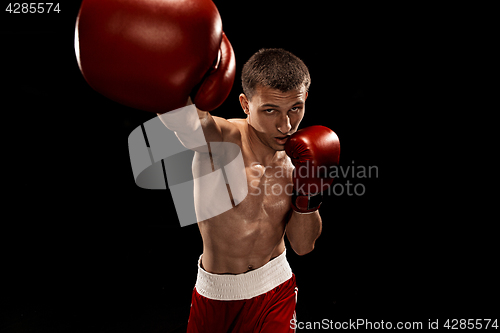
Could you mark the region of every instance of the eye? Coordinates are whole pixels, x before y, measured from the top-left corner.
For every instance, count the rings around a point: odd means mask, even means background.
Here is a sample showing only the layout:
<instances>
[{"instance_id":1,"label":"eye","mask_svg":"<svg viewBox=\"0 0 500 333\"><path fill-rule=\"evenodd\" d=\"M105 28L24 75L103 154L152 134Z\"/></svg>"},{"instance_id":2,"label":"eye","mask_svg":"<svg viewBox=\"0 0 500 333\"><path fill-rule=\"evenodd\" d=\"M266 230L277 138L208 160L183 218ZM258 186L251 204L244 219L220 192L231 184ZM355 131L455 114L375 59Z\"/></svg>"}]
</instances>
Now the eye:
<instances>
[{"instance_id":1,"label":"eye","mask_svg":"<svg viewBox=\"0 0 500 333\"><path fill-rule=\"evenodd\" d=\"M294 107L289 110L292 112L296 112L300 111L300 108L298 107Z\"/></svg>"},{"instance_id":2,"label":"eye","mask_svg":"<svg viewBox=\"0 0 500 333\"><path fill-rule=\"evenodd\" d=\"M264 110L266 113L270 114L274 112L274 109L268 109Z\"/></svg>"}]
</instances>

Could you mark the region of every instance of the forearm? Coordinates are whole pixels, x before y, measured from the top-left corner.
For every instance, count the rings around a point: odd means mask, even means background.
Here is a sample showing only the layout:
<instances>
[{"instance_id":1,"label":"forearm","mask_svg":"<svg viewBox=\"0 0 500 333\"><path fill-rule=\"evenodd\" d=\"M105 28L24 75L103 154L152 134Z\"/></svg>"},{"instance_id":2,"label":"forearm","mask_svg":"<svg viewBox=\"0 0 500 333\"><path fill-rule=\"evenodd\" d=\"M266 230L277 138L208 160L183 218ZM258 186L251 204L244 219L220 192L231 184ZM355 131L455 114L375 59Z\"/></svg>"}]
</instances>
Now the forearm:
<instances>
[{"instance_id":1,"label":"forearm","mask_svg":"<svg viewBox=\"0 0 500 333\"><path fill-rule=\"evenodd\" d=\"M314 249L315 242L321 234L322 226L322 221L318 209L314 212L309 214L301 214L294 211L286 227L286 233L291 246L298 255L304 255L310 252Z\"/></svg>"},{"instance_id":2,"label":"forearm","mask_svg":"<svg viewBox=\"0 0 500 333\"><path fill-rule=\"evenodd\" d=\"M200 124L204 135L205 140L207 143L212 142L219 142L223 141L222 132L221 127L217 123L211 113L207 111L203 111L197 108L196 109L197 113ZM194 104L189 96L186 106L187 105Z\"/></svg>"},{"instance_id":3,"label":"forearm","mask_svg":"<svg viewBox=\"0 0 500 333\"><path fill-rule=\"evenodd\" d=\"M223 141L222 131L220 127L216 122L213 116L208 112L197 109L200 122L205 138L206 142L219 142Z\"/></svg>"}]
</instances>

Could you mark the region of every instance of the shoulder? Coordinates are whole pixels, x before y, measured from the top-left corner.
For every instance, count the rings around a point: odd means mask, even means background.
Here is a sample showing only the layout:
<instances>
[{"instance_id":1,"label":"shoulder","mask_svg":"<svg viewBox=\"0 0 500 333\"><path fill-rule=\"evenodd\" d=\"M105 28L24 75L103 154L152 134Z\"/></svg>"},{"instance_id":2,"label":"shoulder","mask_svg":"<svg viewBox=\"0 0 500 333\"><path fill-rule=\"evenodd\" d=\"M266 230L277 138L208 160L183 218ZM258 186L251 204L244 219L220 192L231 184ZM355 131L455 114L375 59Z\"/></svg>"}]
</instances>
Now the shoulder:
<instances>
[{"instance_id":1,"label":"shoulder","mask_svg":"<svg viewBox=\"0 0 500 333\"><path fill-rule=\"evenodd\" d=\"M237 144L241 146L243 126L242 128L241 120L247 122L243 119L226 119L219 117L213 116L214 119L218 126L220 127L222 136L223 142L231 142Z\"/></svg>"}]
</instances>

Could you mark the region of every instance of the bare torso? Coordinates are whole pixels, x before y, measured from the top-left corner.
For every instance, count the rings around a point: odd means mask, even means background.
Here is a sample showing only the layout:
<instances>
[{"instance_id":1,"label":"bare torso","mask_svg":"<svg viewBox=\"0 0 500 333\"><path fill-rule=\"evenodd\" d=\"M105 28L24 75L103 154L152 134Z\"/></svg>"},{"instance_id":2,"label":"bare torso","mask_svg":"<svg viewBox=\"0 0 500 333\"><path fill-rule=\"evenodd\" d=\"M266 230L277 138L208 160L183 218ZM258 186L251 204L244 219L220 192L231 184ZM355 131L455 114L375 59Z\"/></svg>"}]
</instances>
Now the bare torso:
<instances>
[{"instance_id":1,"label":"bare torso","mask_svg":"<svg viewBox=\"0 0 500 333\"><path fill-rule=\"evenodd\" d=\"M258 160L252 150L248 129L248 122L244 119L231 119L230 122L236 125L241 134L241 148L244 161L248 188L248 196L238 205L220 215L198 223L203 241L203 250L202 265L205 270L211 273L222 274L226 273L239 274L262 266L270 260L283 252L285 248L284 241L285 228L290 212L290 197L284 189L292 182L292 177L293 166L284 151L278 151L272 161L263 162Z\"/></svg>"}]
</instances>

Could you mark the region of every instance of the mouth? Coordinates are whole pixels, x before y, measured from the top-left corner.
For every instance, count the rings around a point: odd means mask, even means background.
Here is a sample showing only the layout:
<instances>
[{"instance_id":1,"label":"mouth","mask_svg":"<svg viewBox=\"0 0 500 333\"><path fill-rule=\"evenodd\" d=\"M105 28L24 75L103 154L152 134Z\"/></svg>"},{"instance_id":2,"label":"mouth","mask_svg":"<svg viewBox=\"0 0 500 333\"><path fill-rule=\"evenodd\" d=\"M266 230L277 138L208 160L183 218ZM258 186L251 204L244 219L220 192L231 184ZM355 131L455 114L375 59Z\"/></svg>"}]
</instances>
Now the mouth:
<instances>
[{"instance_id":1,"label":"mouth","mask_svg":"<svg viewBox=\"0 0 500 333\"><path fill-rule=\"evenodd\" d=\"M290 136L283 136L279 137L274 137L275 140L278 144L283 145L286 143L289 137Z\"/></svg>"}]
</instances>

